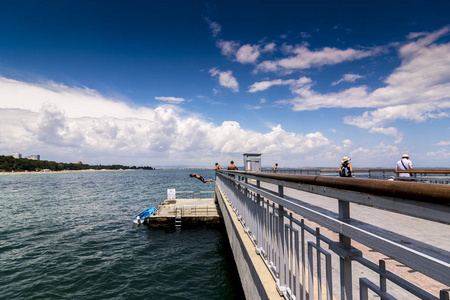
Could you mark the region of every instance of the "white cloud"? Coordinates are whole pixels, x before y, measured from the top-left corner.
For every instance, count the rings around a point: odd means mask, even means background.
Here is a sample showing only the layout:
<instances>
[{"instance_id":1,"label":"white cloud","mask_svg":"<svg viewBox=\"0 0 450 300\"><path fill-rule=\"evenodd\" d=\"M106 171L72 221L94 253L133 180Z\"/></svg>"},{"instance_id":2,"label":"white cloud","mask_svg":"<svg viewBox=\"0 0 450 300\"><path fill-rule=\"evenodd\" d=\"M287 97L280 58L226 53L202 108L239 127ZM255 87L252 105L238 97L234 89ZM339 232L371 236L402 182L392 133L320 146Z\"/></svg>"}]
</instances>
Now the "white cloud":
<instances>
[{"instance_id":1,"label":"white cloud","mask_svg":"<svg viewBox=\"0 0 450 300\"><path fill-rule=\"evenodd\" d=\"M242 46L237 50L236 55L236 61L237 61L243 64L252 63L256 62L260 55L259 47L258 46L246 44Z\"/></svg>"},{"instance_id":2,"label":"white cloud","mask_svg":"<svg viewBox=\"0 0 450 300\"><path fill-rule=\"evenodd\" d=\"M450 25L444 27L441 29L431 33L424 32L418 33L412 33L408 35L408 39L412 40L421 37L421 38L414 42L409 43L404 46L399 50L399 54L401 58L407 58L416 55L421 49L425 48L435 42L436 40L450 32Z\"/></svg>"},{"instance_id":3,"label":"white cloud","mask_svg":"<svg viewBox=\"0 0 450 300\"><path fill-rule=\"evenodd\" d=\"M389 75L385 81L386 86L372 91L366 86L353 87L337 93L320 94L312 89L312 85L307 85L291 91L298 96L293 99L277 101L281 104L290 104L295 111L314 110L322 108L375 108L375 111L367 111L359 116L349 116L344 119L345 123L367 129L374 133L381 133L397 137L397 142L402 140L402 134L395 128L385 126L399 119L421 122L431 118L448 118L450 106L450 43L444 43L440 44L434 43L440 37L450 32L450 26L432 33L422 33L410 36L421 37L416 41L410 41L399 48L399 55L402 59L402 64Z\"/></svg>"},{"instance_id":4,"label":"white cloud","mask_svg":"<svg viewBox=\"0 0 450 300\"><path fill-rule=\"evenodd\" d=\"M347 139L346 139L342 141L342 144L345 145L343 146L347 148L351 146L352 144L351 140Z\"/></svg>"},{"instance_id":5,"label":"white cloud","mask_svg":"<svg viewBox=\"0 0 450 300\"><path fill-rule=\"evenodd\" d=\"M319 50L312 51L307 48L307 44L294 47L286 45L283 48L284 53L295 54L289 57L275 60L270 60L264 61L257 65L257 70L265 72L289 72L289 71L306 69L328 65L333 65L348 61L352 61L376 55L385 50L381 47L377 47L366 50L358 50L350 48L343 50L335 48L325 47Z\"/></svg>"},{"instance_id":6,"label":"white cloud","mask_svg":"<svg viewBox=\"0 0 450 300\"><path fill-rule=\"evenodd\" d=\"M178 104L184 102L185 100L184 98L170 97L155 97L156 100L167 102L173 104Z\"/></svg>"},{"instance_id":7,"label":"white cloud","mask_svg":"<svg viewBox=\"0 0 450 300\"><path fill-rule=\"evenodd\" d=\"M236 54L237 50L239 47L239 43L234 41L228 41L220 40L215 44L221 49L221 53L226 56L231 56Z\"/></svg>"},{"instance_id":8,"label":"white cloud","mask_svg":"<svg viewBox=\"0 0 450 300\"><path fill-rule=\"evenodd\" d=\"M268 43L270 44L266 44L261 50L262 54L263 53L269 52L270 53L275 51L276 49L276 44L274 43Z\"/></svg>"},{"instance_id":9,"label":"white cloud","mask_svg":"<svg viewBox=\"0 0 450 300\"><path fill-rule=\"evenodd\" d=\"M212 33L213 37L216 38L221 31L221 26L216 22L212 21L208 18L205 18L205 20L208 24Z\"/></svg>"},{"instance_id":10,"label":"white cloud","mask_svg":"<svg viewBox=\"0 0 450 300\"><path fill-rule=\"evenodd\" d=\"M427 152L426 155L428 157L436 158L441 161L450 158L450 151L446 149L442 148L435 151Z\"/></svg>"},{"instance_id":11,"label":"white cloud","mask_svg":"<svg viewBox=\"0 0 450 300\"><path fill-rule=\"evenodd\" d=\"M249 93L253 93L266 90L273 86L282 85L288 85L294 88L298 88L305 85L309 84L313 81L309 78L305 77L302 77L297 80L294 79L284 80L279 79L268 81L257 82L253 84L249 87Z\"/></svg>"},{"instance_id":12,"label":"white cloud","mask_svg":"<svg viewBox=\"0 0 450 300\"><path fill-rule=\"evenodd\" d=\"M214 77L218 77L219 83L220 85L224 87L229 88L235 92L239 92L239 85L236 79L232 74L232 71L230 70L223 72L217 69L217 68L213 68L209 70L209 73Z\"/></svg>"},{"instance_id":13,"label":"white cloud","mask_svg":"<svg viewBox=\"0 0 450 300\"><path fill-rule=\"evenodd\" d=\"M252 64L256 63L258 59L261 55L261 53L271 53L275 51L276 45L275 43L259 44L255 45L247 44L240 46L240 43L233 41L229 41L219 40L216 44L221 50L222 54L242 64Z\"/></svg>"},{"instance_id":14,"label":"white cloud","mask_svg":"<svg viewBox=\"0 0 450 300\"><path fill-rule=\"evenodd\" d=\"M239 123L232 121L226 121L217 126L195 115L188 115L176 106L168 106L152 108L133 108L128 105L102 96L94 91L63 86L32 84L0 77L0 137L0 150L5 153L17 152L39 154L45 159L68 162L81 160L86 163L132 163L151 164L207 164L219 157L235 157L245 152L260 152L266 155L292 155L316 153L320 149L332 147L332 143L322 133L317 132L304 135L283 130L281 125L274 126L266 133L260 133L241 128Z\"/></svg>"},{"instance_id":15,"label":"white cloud","mask_svg":"<svg viewBox=\"0 0 450 300\"><path fill-rule=\"evenodd\" d=\"M37 127L35 133L39 141L52 145L73 147L78 145L85 139L77 124L73 122L68 122L65 113L55 105L52 103L43 103L37 119Z\"/></svg>"},{"instance_id":16,"label":"white cloud","mask_svg":"<svg viewBox=\"0 0 450 300\"><path fill-rule=\"evenodd\" d=\"M354 82L358 79L364 78L365 77L357 74L346 74L339 80L331 83L333 84L330 85L334 86L341 83L342 82Z\"/></svg>"},{"instance_id":17,"label":"white cloud","mask_svg":"<svg viewBox=\"0 0 450 300\"><path fill-rule=\"evenodd\" d=\"M450 141L441 141L438 143L434 145L441 146L450 146Z\"/></svg>"},{"instance_id":18,"label":"white cloud","mask_svg":"<svg viewBox=\"0 0 450 300\"><path fill-rule=\"evenodd\" d=\"M364 160L368 157L375 159L381 158L384 162L391 157L393 162L395 158L401 155L397 146L390 145L386 145L382 142L376 146L372 149L368 149L360 147L350 152L350 156L354 162L358 160L364 163L368 163Z\"/></svg>"}]
</instances>

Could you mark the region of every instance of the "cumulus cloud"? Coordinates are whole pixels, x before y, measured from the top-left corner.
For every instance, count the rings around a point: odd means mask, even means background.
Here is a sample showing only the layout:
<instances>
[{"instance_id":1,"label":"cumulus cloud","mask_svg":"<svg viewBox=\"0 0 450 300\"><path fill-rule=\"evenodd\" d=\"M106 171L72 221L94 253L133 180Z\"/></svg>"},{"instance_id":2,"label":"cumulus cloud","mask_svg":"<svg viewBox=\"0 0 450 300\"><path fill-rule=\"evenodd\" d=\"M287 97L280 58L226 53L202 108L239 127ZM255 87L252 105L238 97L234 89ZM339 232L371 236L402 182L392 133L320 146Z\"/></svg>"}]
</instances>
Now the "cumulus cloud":
<instances>
[{"instance_id":1,"label":"cumulus cloud","mask_svg":"<svg viewBox=\"0 0 450 300\"><path fill-rule=\"evenodd\" d=\"M358 79L364 78L364 76L356 74L344 74L344 76L339 80L331 83L333 84L330 85L334 86L340 84L342 82L354 82Z\"/></svg>"},{"instance_id":2,"label":"cumulus cloud","mask_svg":"<svg viewBox=\"0 0 450 300\"><path fill-rule=\"evenodd\" d=\"M439 159L440 160L445 159L449 159L450 157L450 151L444 148L440 148L442 149L438 149L435 151L428 152L427 151L426 156Z\"/></svg>"},{"instance_id":3,"label":"cumulus cloud","mask_svg":"<svg viewBox=\"0 0 450 300\"><path fill-rule=\"evenodd\" d=\"M155 97L156 100L167 102L173 104L178 104L184 102L185 100L184 98L170 97Z\"/></svg>"},{"instance_id":4,"label":"cumulus cloud","mask_svg":"<svg viewBox=\"0 0 450 300\"><path fill-rule=\"evenodd\" d=\"M220 71L219 69L215 68L210 68L209 73L214 77L218 77L219 83L220 85L224 87L229 88L235 92L239 92L239 85L236 79L232 74L232 70L224 71Z\"/></svg>"},{"instance_id":5,"label":"cumulus cloud","mask_svg":"<svg viewBox=\"0 0 450 300\"><path fill-rule=\"evenodd\" d=\"M381 133L397 137L397 142L402 140L402 134L395 128L385 126L399 119L421 122L431 118L448 118L450 105L450 43L435 43L438 39L450 31L450 25L431 33L412 34L408 37L412 39L399 48L398 53L403 62L385 80L386 86L372 91L365 85L350 88L336 93L321 94L313 89L311 84L292 90L296 98L278 101L278 103L291 105L294 111L316 110L322 108L372 108L376 110L367 111L359 116L349 116L344 119L345 123L367 129L374 133Z\"/></svg>"},{"instance_id":6,"label":"cumulus cloud","mask_svg":"<svg viewBox=\"0 0 450 300\"><path fill-rule=\"evenodd\" d=\"M332 148L332 143L320 132L310 133L305 135L286 131L279 125L272 127L266 134L243 129L237 121L225 121L218 126L197 116L188 114L176 106L162 106L154 108L134 107L102 96L95 91L51 84L32 84L0 77L0 118L0 148L7 153L18 152L45 154L44 159L54 160L57 156L62 161L76 161L81 160L91 164L94 159L97 163L118 163L111 158L118 157L120 163L142 161L151 163L158 159L160 164L173 164L206 163L219 157L240 155L245 152L260 152L266 155L309 155L323 148Z\"/></svg>"},{"instance_id":7,"label":"cumulus cloud","mask_svg":"<svg viewBox=\"0 0 450 300\"><path fill-rule=\"evenodd\" d=\"M82 131L80 131L76 123L68 121L64 112L55 105L51 103L44 103L42 106L37 119L37 127L35 133L38 140L45 143L60 146L66 146L71 147L76 146L83 142L84 138Z\"/></svg>"},{"instance_id":8,"label":"cumulus cloud","mask_svg":"<svg viewBox=\"0 0 450 300\"><path fill-rule=\"evenodd\" d=\"M256 62L260 55L259 47L254 45L246 44L239 48L236 53L236 61L237 61L243 64Z\"/></svg>"},{"instance_id":9,"label":"cumulus cloud","mask_svg":"<svg viewBox=\"0 0 450 300\"><path fill-rule=\"evenodd\" d=\"M216 44L221 50L222 54L242 64L255 64L260 57L262 53L270 53L274 52L276 47L275 43L259 44L254 45L246 44L241 46L240 43L233 41L229 41L219 40Z\"/></svg>"},{"instance_id":10,"label":"cumulus cloud","mask_svg":"<svg viewBox=\"0 0 450 300\"><path fill-rule=\"evenodd\" d=\"M373 157L371 158L376 159L381 158L384 162L387 158L391 157L394 158L399 156L401 155L397 146L390 145L386 145L383 141L371 149L368 149L363 147L359 147L356 149L350 152L350 157Z\"/></svg>"},{"instance_id":11,"label":"cumulus cloud","mask_svg":"<svg viewBox=\"0 0 450 300\"><path fill-rule=\"evenodd\" d=\"M450 141L441 141L438 143L434 145L441 146L450 146Z\"/></svg>"}]
</instances>

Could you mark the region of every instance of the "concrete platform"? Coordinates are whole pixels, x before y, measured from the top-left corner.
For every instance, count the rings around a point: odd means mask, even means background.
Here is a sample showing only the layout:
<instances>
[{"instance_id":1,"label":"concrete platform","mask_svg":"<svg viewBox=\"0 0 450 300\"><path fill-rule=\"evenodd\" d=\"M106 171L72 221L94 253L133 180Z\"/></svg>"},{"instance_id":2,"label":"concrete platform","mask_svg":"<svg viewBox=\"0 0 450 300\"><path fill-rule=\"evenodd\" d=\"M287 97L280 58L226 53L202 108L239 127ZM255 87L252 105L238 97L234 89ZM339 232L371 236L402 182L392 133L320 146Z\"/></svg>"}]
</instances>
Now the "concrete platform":
<instances>
[{"instance_id":1,"label":"concrete platform","mask_svg":"<svg viewBox=\"0 0 450 300\"><path fill-rule=\"evenodd\" d=\"M213 198L194 198L190 199L184 199L166 200L159 205L157 211L143 223L153 228L173 228L177 227L186 228L190 228L208 226L216 226L220 224L220 218L221 218L218 207Z\"/></svg>"}]
</instances>

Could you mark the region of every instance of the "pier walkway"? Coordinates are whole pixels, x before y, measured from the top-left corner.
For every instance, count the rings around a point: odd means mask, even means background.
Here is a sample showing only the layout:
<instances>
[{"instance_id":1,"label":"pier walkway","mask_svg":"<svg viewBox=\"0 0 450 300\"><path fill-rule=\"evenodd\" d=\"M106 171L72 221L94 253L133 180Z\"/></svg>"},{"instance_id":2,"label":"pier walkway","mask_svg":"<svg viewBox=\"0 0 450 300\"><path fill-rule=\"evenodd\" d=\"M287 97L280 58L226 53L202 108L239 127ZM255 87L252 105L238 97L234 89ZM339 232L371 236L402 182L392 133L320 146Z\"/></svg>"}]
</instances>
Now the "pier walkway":
<instances>
[{"instance_id":1,"label":"pier walkway","mask_svg":"<svg viewBox=\"0 0 450 300\"><path fill-rule=\"evenodd\" d=\"M450 279L450 186L416 183L300 175L289 175L231 171L221 171L216 174L216 197L221 209L245 293L248 299L276 299L282 297L290 299L449 299Z\"/></svg>"}]
</instances>

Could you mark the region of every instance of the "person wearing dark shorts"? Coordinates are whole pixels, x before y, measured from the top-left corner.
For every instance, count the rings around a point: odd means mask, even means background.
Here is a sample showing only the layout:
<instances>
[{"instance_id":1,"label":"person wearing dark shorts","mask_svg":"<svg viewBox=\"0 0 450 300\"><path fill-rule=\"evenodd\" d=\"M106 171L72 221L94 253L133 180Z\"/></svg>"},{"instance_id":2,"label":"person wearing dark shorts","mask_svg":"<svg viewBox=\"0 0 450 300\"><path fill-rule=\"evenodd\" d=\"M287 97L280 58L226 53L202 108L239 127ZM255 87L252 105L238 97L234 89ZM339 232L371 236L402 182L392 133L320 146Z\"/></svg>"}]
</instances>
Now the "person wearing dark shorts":
<instances>
[{"instance_id":1,"label":"person wearing dark shorts","mask_svg":"<svg viewBox=\"0 0 450 300\"><path fill-rule=\"evenodd\" d=\"M198 179L204 183L209 182L213 182L213 180L212 179L208 179L206 180L201 176L195 173L189 175L190 177L194 177Z\"/></svg>"}]
</instances>

